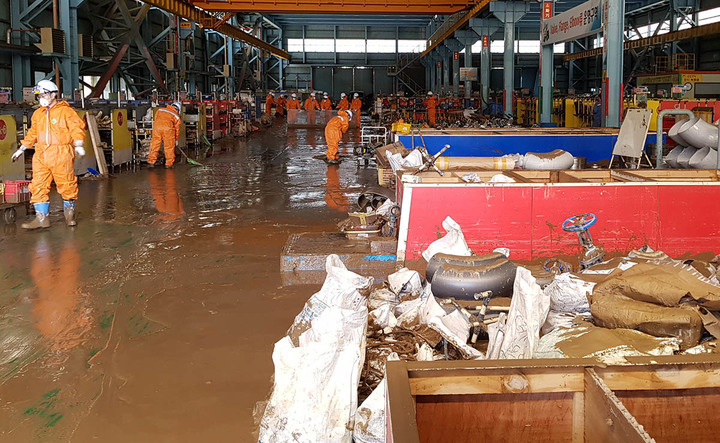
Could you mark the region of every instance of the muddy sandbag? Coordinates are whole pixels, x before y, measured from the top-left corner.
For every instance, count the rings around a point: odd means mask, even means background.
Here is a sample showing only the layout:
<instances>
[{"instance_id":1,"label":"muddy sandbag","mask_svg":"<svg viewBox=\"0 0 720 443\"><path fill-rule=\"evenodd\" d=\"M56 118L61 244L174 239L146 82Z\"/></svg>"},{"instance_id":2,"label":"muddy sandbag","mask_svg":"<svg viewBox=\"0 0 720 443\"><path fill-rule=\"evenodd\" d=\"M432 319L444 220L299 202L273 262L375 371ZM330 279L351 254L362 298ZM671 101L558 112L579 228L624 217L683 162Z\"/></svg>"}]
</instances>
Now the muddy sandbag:
<instances>
[{"instance_id":1,"label":"muddy sandbag","mask_svg":"<svg viewBox=\"0 0 720 443\"><path fill-rule=\"evenodd\" d=\"M582 323L574 328L559 328L545 335L541 338L533 358L593 358L608 363L621 363L625 357L636 356L646 356L673 355L679 348L679 340L675 338L659 338L635 330L618 328L612 329L597 327L589 323Z\"/></svg>"},{"instance_id":2,"label":"muddy sandbag","mask_svg":"<svg viewBox=\"0 0 720 443\"><path fill-rule=\"evenodd\" d=\"M556 149L548 153L538 153L528 152L524 157L520 163L523 169L530 170L557 170L570 169L574 163L574 159L573 155L566 151L560 149Z\"/></svg>"},{"instance_id":3,"label":"muddy sandbag","mask_svg":"<svg viewBox=\"0 0 720 443\"><path fill-rule=\"evenodd\" d=\"M715 285L690 265L680 264L661 264L639 263L631 268L611 274L607 280L595 286L593 294L617 293L638 301L654 303L669 307L675 307L685 303L698 304L712 310L720 310L720 287Z\"/></svg>"},{"instance_id":4,"label":"muddy sandbag","mask_svg":"<svg viewBox=\"0 0 720 443\"><path fill-rule=\"evenodd\" d=\"M688 349L698 344L702 333L702 321L696 309L690 306L672 308L646 302L634 300L621 294L609 292L593 293L591 301L591 313L597 325L608 328L621 328L634 329L658 337L677 337L680 341L680 350Z\"/></svg>"}]
</instances>

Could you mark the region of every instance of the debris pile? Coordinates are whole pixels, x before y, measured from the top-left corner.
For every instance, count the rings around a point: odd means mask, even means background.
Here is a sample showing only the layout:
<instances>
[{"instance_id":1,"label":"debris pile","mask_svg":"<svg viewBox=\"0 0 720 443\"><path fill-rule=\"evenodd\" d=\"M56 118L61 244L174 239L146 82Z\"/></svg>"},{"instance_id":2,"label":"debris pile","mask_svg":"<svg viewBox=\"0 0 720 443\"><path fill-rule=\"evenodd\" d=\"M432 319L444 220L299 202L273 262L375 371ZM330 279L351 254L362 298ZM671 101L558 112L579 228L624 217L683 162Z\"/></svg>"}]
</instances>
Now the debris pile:
<instances>
[{"instance_id":1,"label":"debris pile","mask_svg":"<svg viewBox=\"0 0 720 443\"><path fill-rule=\"evenodd\" d=\"M568 264L559 259L544 261L552 266L545 270L510 262L511 251L501 248L485 256L476 256L468 247L460 226L448 216L443 225L447 234L430 245L422 256L428 261L427 282L417 271L404 268L388 276L383 285L371 288L371 280L348 271L336 255L327 257L328 276L320 292L312 296L284 339L276 343L273 358L276 367L274 388L262 420L260 441L334 441L385 442L386 364L390 360L416 361L540 358L596 358L608 363L622 364L626 357L716 352L715 340L720 334L720 322L713 311L720 311L720 288L717 257L710 262L673 259L648 247L572 272ZM477 268L477 272L454 272L460 297L440 298L434 289L443 267ZM509 262L512 266L511 292L504 285Z\"/></svg>"}]
</instances>

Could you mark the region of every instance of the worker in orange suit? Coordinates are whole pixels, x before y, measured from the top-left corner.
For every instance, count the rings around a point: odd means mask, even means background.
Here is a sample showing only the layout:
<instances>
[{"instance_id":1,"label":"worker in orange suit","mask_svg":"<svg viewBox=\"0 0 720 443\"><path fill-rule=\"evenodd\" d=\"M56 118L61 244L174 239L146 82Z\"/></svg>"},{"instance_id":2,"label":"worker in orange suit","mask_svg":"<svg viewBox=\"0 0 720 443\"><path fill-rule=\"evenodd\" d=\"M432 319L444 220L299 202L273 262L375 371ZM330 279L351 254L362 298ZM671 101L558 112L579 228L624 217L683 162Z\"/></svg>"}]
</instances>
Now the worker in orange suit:
<instances>
[{"instance_id":1,"label":"worker in orange suit","mask_svg":"<svg viewBox=\"0 0 720 443\"><path fill-rule=\"evenodd\" d=\"M32 196L30 202L34 204L37 218L20 226L25 229L49 228L50 224L49 217L49 194L52 181L54 180L58 191L64 201L64 214L67 226L75 226L75 201L78 195L77 179L74 172L74 160L76 156L84 156L85 123L66 101L57 101L59 91L56 84L48 80L42 80L32 89L41 106L32 115L31 126L17 151L11 157L13 162L22 156L25 150L34 146L35 150L32 161L33 180L29 187Z\"/></svg>"},{"instance_id":2,"label":"worker in orange suit","mask_svg":"<svg viewBox=\"0 0 720 443\"><path fill-rule=\"evenodd\" d=\"M348 197L343 190L341 186L339 171L339 166L327 167L326 180L326 186L325 199L327 206L342 213L347 213L349 209L349 201Z\"/></svg>"},{"instance_id":3,"label":"worker in orange suit","mask_svg":"<svg viewBox=\"0 0 720 443\"><path fill-rule=\"evenodd\" d=\"M285 94L281 94L279 98L277 99L276 104L276 116L280 116L280 117L284 116L285 112L285 107L287 103L287 99Z\"/></svg>"},{"instance_id":4,"label":"worker in orange suit","mask_svg":"<svg viewBox=\"0 0 720 443\"><path fill-rule=\"evenodd\" d=\"M270 91L266 97L265 104L266 114L271 115L272 115L272 108L276 103L275 104L274 93Z\"/></svg>"},{"instance_id":5,"label":"worker in orange suit","mask_svg":"<svg viewBox=\"0 0 720 443\"><path fill-rule=\"evenodd\" d=\"M293 123L297 122L297 117L298 111L301 107L300 108L300 103L297 98L297 94L293 93L292 92L291 97L287 102L288 118L288 123Z\"/></svg>"},{"instance_id":6,"label":"worker in orange suit","mask_svg":"<svg viewBox=\"0 0 720 443\"><path fill-rule=\"evenodd\" d=\"M437 102L434 96L432 91L428 91L427 95L429 96L424 101L424 105L426 106L428 117L428 121L430 126L436 126L436 112Z\"/></svg>"},{"instance_id":7,"label":"worker in orange suit","mask_svg":"<svg viewBox=\"0 0 720 443\"><path fill-rule=\"evenodd\" d=\"M354 93L352 103L351 101L350 110L352 111L355 118L359 126L362 105L362 101L360 100L359 95L358 93Z\"/></svg>"},{"instance_id":8,"label":"worker in orange suit","mask_svg":"<svg viewBox=\"0 0 720 443\"><path fill-rule=\"evenodd\" d=\"M348 129L350 120L352 119L353 113L352 111L339 111L337 116L331 119L326 126L325 131L325 137L327 145L326 159L329 164L339 164L339 158L338 147L343 135Z\"/></svg>"},{"instance_id":9,"label":"worker in orange suit","mask_svg":"<svg viewBox=\"0 0 720 443\"><path fill-rule=\"evenodd\" d=\"M149 155L147 160L150 167L154 167L159 155L161 145L164 145L165 163L165 169L171 169L174 167L175 157L175 149L180 131L181 119L180 114L181 106L180 102L174 102L165 108L158 109L155 114Z\"/></svg>"},{"instance_id":10,"label":"worker in orange suit","mask_svg":"<svg viewBox=\"0 0 720 443\"><path fill-rule=\"evenodd\" d=\"M156 209L160 213L159 220L166 222L178 219L181 215L185 213L181 199L177 189L175 171L171 170L163 174L151 174L149 178L150 182L150 187Z\"/></svg>"},{"instance_id":11,"label":"worker in orange suit","mask_svg":"<svg viewBox=\"0 0 720 443\"><path fill-rule=\"evenodd\" d=\"M307 122L311 125L315 125L316 121L316 112L320 107L315 97L315 92L312 92L309 97L305 100L304 104L304 108L307 113Z\"/></svg>"},{"instance_id":12,"label":"worker in orange suit","mask_svg":"<svg viewBox=\"0 0 720 443\"><path fill-rule=\"evenodd\" d=\"M350 109L350 105L346 95L345 93L341 93L341 99L336 109L346 111Z\"/></svg>"},{"instance_id":13,"label":"worker in orange suit","mask_svg":"<svg viewBox=\"0 0 720 443\"><path fill-rule=\"evenodd\" d=\"M323 99L321 103L321 109L324 110L332 110L332 103L327 93L324 93L324 95Z\"/></svg>"}]
</instances>

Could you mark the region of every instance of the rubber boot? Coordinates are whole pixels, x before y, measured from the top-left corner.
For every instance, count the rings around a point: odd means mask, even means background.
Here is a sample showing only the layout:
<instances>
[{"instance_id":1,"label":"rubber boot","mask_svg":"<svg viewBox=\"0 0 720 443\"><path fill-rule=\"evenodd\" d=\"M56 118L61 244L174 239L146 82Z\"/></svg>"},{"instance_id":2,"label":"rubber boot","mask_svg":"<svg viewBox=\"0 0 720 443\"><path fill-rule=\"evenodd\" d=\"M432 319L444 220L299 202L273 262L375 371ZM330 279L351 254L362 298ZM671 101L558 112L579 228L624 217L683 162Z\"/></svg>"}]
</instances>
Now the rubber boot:
<instances>
[{"instance_id":1,"label":"rubber boot","mask_svg":"<svg viewBox=\"0 0 720 443\"><path fill-rule=\"evenodd\" d=\"M36 213L36 218L30 222L24 223L20 226L25 229L32 230L42 228L50 228L49 213L49 202L45 202L43 203L35 203L34 206Z\"/></svg>"},{"instance_id":2,"label":"rubber boot","mask_svg":"<svg viewBox=\"0 0 720 443\"><path fill-rule=\"evenodd\" d=\"M72 227L77 225L75 218L75 200L65 200L64 203L64 215L66 222L67 226Z\"/></svg>"}]
</instances>

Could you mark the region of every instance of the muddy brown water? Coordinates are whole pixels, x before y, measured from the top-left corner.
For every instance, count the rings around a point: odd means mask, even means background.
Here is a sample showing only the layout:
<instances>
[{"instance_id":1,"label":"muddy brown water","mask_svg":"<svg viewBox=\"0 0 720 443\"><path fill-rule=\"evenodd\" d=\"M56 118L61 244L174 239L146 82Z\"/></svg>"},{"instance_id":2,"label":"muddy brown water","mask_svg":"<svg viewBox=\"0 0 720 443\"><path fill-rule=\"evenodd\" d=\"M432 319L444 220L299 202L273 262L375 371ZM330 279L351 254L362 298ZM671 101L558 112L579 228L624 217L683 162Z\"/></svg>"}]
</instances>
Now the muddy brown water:
<instances>
[{"instance_id":1,"label":"muddy brown water","mask_svg":"<svg viewBox=\"0 0 720 443\"><path fill-rule=\"evenodd\" d=\"M118 173L109 180L81 182L78 204L79 227L68 230L62 221L62 202L53 190L51 206L52 227L42 232L26 232L6 226L0 240L0 442L70 441L143 442L253 441L253 407L269 393L273 368L271 357L273 343L281 338L307 299L319 286L282 286L279 271L281 249L291 232L331 231L367 183L376 183L375 171L356 168L355 160L348 158L339 166L329 167L312 156L324 153L323 131L308 129L288 130L279 125L243 139L222 140L201 168L182 164L174 170L146 170ZM360 133L351 129L340 152L349 155Z\"/></svg>"}]
</instances>

